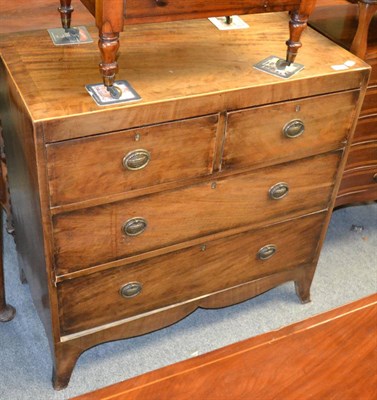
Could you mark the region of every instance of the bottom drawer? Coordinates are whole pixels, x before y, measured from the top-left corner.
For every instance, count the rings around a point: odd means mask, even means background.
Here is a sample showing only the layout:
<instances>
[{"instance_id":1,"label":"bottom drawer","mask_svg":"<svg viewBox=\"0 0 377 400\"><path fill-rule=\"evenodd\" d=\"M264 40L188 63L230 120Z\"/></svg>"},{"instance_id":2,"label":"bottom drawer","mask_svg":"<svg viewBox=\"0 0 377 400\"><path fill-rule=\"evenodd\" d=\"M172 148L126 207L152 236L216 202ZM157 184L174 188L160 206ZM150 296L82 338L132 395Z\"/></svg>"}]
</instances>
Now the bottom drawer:
<instances>
[{"instance_id":1,"label":"bottom drawer","mask_svg":"<svg viewBox=\"0 0 377 400\"><path fill-rule=\"evenodd\" d=\"M324 221L326 213L320 213L301 218L217 240L133 264L96 273L87 276L61 282L58 286L62 335L72 333L189 300L250 281L256 278L312 261ZM140 284L141 292L137 294L137 284Z\"/></svg>"}]
</instances>

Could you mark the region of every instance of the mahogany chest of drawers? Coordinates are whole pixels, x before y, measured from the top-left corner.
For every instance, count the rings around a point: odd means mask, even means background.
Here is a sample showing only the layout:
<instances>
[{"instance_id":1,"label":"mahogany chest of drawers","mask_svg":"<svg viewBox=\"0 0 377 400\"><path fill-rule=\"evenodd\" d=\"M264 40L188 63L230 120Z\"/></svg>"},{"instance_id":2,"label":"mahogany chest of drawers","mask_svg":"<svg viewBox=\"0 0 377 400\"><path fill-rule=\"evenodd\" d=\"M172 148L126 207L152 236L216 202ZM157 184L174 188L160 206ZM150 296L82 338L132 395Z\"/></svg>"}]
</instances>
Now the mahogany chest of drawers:
<instances>
[{"instance_id":1,"label":"mahogany chest of drawers","mask_svg":"<svg viewBox=\"0 0 377 400\"><path fill-rule=\"evenodd\" d=\"M121 78L129 80L142 98L139 102L98 108L83 87L98 80L91 65L97 53L96 44L73 47L53 47L46 31L14 34L2 48L0 105L19 260L28 281L34 302L44 324L52 348L55 389L66 386L77 358L86 349L103 342L143 334L176 322L199 307L208 308L221 307L243 301L285 282L295 281L297 294L303 302L309 301L310 287L356 121L365 92L370 68L360 60L311 30L306 31L305 45L300 52L305 69L287 81L254 69L253 65L272 54L279 54L286 31L287 16L283 13L243 17L252 29L219 31L207 20L145 25L129 28ZM349 60L356 64L347 70L337 71L331 66ZM263 40L267 26L271 40Z\"/></svg>"}]
</instances>

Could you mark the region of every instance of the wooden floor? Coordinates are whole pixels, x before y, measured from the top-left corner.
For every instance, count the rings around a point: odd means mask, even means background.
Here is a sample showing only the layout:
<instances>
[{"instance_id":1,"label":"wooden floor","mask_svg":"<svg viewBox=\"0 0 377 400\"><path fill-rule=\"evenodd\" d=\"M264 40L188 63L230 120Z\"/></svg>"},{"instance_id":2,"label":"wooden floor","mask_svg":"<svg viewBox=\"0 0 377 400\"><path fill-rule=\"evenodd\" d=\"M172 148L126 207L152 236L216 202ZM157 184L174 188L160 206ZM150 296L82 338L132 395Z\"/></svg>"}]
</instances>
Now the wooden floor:
<instances>
[{"instance_id":1,"label":"wooden floor","mask_svg":"<svg viewBox=\"0 0 377 400\"><path fill-rule=\"evenodd\" d=\"M350 304L303 321L223 348L134 378L76 398L76 400L120 399L135 400L184 400L225 399L234 400L307 399L330 400L377 400L377 294L376 294Z\"/></svg>"}]
</instances>

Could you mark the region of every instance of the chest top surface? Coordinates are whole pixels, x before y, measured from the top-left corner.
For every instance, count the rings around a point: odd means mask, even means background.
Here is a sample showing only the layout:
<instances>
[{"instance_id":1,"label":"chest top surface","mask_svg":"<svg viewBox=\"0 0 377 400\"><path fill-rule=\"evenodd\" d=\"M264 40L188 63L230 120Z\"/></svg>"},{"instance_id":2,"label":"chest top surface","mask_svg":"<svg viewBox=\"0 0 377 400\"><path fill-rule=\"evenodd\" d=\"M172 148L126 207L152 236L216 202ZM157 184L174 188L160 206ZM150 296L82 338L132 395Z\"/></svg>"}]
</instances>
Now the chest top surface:
<instances>
[{"instance_id":1,"label":"chest top surface","mask_svg":"<svg viewBox=\"0 0 377 400\"><path fill-rule=\"evenodd\" d=\"M92 67L98 60L98 51L96 43L74 46L54 46L46 30L5 36L1 44L2 59L7 72L8 80L15 86L27 108L31 121L45 124L45 131L51 130L51 140L68 138L80 117L93 123L87 134L126 128L143 124L154 123L270 103L294 98L359 87L362 73L368 73L368 67L364 62L310 29L305 30L305 44L301 50L300 62L306 67L288 80L282 79L254 69L253 65L271 55L284 57L287 15L282 13L243 16L250 28L230 31L219 31L208 19L201 20L130 26L125 30L120 57L123 67L119 79L129 81L141 97L140 101L119 105L98 107L86 91L84 85L99 83L97 71ZM352 60L354 66L337 71L331 66L340 65Z\"/></svg>"}]
</instances>

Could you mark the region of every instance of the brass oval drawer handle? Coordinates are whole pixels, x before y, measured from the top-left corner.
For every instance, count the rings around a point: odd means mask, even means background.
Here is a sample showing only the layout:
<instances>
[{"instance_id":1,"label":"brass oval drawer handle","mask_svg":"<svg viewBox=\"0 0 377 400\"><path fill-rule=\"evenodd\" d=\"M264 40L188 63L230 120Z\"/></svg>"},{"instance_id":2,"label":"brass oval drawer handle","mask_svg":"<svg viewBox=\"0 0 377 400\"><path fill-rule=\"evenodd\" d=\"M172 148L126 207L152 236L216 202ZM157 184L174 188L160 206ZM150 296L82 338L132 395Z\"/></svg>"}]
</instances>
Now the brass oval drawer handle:
<instances>
[{"instance_id":1,"label":"brass oval drawer handle","mask_svg":"<svg viewBox=\"0 0 377 400\"><path fill-rule=\"evenodd\" d=\"M125 298L132 298L140 294L142 290L142 284L138 282L129 282L121 287L119 291L120 295Z\"/></svg>"},{"instance_id":2,"label":"brass oval drawer handle","mask_svg":"<svg viewBox=\"0 0 377 400\"><path fill-rule=\"evenodd\" d=\"M281 182L272 186L269 190L269 194L270 198L274 200L278 200L281 199L287 195L289 191L289 187L287 183L283 182Z\"/></svg>"},{"instance_id":3,"label":"brass oval drawer handle","mask_svg":"<svg viewBox=\"0 0 377 400\"><path fill-rule=\"evenodd\" d=\"M261 248L257 253L257 258L260 260L266 260L272 257L276 253L277 249L276 245L272 244L270 244Z\"/></svg>"},{"instance_id":4,"label":"brass oval drawer handle","mask_svg":"<svg viewBox=\"0 0 377 400\"><path fill-rule=\"evenodd\" d=\"M137 236L144 232L147 227L147 221L143 218L139 217L135 217L126 221L123 225L122 229L124 233L128 236Z\"/></svg>"},{"instance_id":5,"label":"brass oval drawer handle","mask_svg":"<svg viewBox=\"0 0 377 400\"><path fill-rule=\"evenodd\" d=\"M375 173L372 178L372 179L376 184L377 182L377 173Z\"/></svg>"},{"instance_id":6,"label":"brass oval drawer handle","mask_svg":"<svg viewBox=\"0 0 377 400\"><path fill-rule=\"evenodd\" d=\"M151 155L150 154L147 150L142 149L138 149L128 153L123 159L122 163L124 168L131 171L139 170L144 168L147 166L151 159Z\"/></svg>"},{"instance_id":7,"label":"brass oval drawer handle","mask_svg":"<svg viewBox=\"0 0 377 400\"><path fill-rule=\"evenodd\" d=\"M282 130L285 137L290 138L296 138L303 134L305 130L305 126L303 121L299 119L295 119L290 121L286 124L285 125Z\"/></svg>"}]
</instances>

